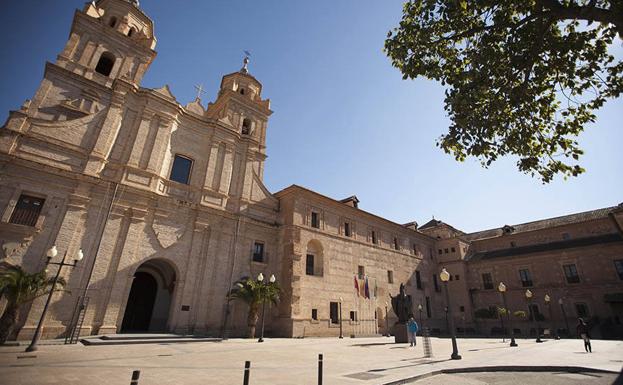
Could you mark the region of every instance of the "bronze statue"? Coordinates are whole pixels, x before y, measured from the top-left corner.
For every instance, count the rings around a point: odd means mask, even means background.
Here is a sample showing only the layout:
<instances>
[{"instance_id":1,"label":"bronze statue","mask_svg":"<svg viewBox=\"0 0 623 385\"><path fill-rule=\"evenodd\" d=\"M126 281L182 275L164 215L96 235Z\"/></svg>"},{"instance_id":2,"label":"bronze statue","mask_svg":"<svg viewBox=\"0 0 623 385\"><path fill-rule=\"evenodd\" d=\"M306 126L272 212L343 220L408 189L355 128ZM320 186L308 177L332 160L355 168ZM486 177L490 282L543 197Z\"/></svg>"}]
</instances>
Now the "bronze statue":
<instances>
[{"instance_id":1,"label":"bronze statue","mask_svg":"<svg viewBox=\"0 0 623 385\"><path fill-rule=\"evenodd\" d=\"M412 300L410 295L406 295L405 291L405 287L402 282L400 286L400 291L398 295L394 296L390 295L392 307L395 313L398 318L398 323L402 324L406 324L409 318L412 314Z\"/></svg>"}]
</instances>

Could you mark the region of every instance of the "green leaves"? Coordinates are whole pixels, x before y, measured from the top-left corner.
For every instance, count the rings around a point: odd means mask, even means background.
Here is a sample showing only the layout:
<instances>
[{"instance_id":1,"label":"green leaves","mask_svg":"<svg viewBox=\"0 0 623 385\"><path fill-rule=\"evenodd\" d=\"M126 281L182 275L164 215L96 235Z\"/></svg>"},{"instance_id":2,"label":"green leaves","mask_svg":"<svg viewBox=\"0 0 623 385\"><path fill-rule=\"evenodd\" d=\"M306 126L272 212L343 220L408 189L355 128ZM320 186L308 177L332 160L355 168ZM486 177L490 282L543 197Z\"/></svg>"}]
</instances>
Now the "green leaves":
<instances>
[{"instance_id":1,"label":"green leaves","mask_svg":"<svg viewBox=\"0 0 623 385\"><path fill-rule=\"evenodd\" d=\"M469 157L477 157L486 168L501 156L517 156L517 168L526 174L536 175L546 184L557 175L576 176L585 171L578 162L583 152L575 139L587 124L595 121L594 112L609 98L618 97L623 90L623 62L618 62L607 52L622 27L615 11L604 13L613 3L605 1L586 4L529 1L512 2L436 0L406 2L400 26L388 34L384 48L393 65L401 71L405 79L421 76L439 81L446 87L445 108L451 120L448 132L439 138L437 145L460 162ZM589 26L581 24L577 20L591 20L598 21Z\"/></svg>"},{"instance_id":2,"label":"green leaves","mask_svg":"<svg viewBox=\"0 0 623 385\"><path fill-rule=\"evenodd\" d=\"M14 304L18 306L29 302L38 297L49 293L49 290L57 290L66 284L65 280L60 276L57 283L58 287L53 287L53 278L49 278L44 270L36 273L28 273L19 266L4 262L0 266L0 291L10 304Z\"/></svg>"}]
</instances>

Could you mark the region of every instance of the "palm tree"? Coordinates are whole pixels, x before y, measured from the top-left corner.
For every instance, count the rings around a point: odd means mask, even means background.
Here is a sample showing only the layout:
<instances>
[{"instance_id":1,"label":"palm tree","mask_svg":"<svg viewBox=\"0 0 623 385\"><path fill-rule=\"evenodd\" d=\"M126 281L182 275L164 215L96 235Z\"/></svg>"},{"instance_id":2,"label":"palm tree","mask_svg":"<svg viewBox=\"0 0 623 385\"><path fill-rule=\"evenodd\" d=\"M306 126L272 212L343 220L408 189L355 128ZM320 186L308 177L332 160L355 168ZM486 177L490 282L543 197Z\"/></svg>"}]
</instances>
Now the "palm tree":
<instances>
[{"instance_id":1,"label":"palm tree","mask_svg":"<svg viewBox=\"0 0 623 385\"><path fill-rule=\"evenodd\" d=\"M254 338L256 326L259 316L260 305L267 302L276 304L279 299L280 289L279 285L275 282L275 278L272 274L268 283L264 283L264 276L260 273L256 280L246 277L241 278L234 286L228 296L229 300L240 300L248 304L249 310L247 320L248 331L247 338Z\"/></svg>"},{"instance_id":2,"label":"palm tree","mask_svg":"<svg viewBox=\"0 0 623 385\"><path fill-rule=\"evenodd\" d=\"M0 294L5 297L7 301L6 306L0 320L0 345L5 343L16 321L18 311L21 305L28 303L41 296L48 294L50 290L56 290L56 288L52 288L54 279L48 277L45 270L35 273L28 273L19 266L4 262L0 264ZM60 276L57 283L62 288L65 284L65 280Z\"/></svg>"}]
</instances>

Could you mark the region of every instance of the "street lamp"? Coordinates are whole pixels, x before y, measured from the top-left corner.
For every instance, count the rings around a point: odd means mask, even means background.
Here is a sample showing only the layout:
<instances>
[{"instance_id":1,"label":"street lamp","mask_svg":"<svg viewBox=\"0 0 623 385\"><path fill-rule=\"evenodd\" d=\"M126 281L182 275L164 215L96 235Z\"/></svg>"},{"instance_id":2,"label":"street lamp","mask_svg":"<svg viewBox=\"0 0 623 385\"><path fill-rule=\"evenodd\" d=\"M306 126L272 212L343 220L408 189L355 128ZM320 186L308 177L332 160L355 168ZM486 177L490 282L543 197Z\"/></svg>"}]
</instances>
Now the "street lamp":
<instances>
[{"instance_id":1,"label":"street lamp","mask_svg":"<svg viewBox=\"0 0 623 385\"><path fill-rule=\"evenodd\" d=\"M506 296L506 287L503 283L501 281L498 287L499 292L502 294L503 299L504 307L506 310L507 317L509 328L511 332L511 338L510 347L514 347L518 346L515 340L514 335L514 331L512 323L512 319L510 316L510 310L507 305Z\"/></svg>"},{"instance_id":2,"label":"street lamp","mask_svg":"<svg viewBox=\"0 0 623 385\"><path fill-rule=\"evenodd\" d=\"M67 255L67 250L64 254L61 262L51 262L52 258L57 257L58 251L55 244L47 252L47 256L46 265L55 265L59 266L55 276L42 313L34 335L30 344L25 351L30 352L37 350L37 345L41 336L43 324L55 289L59 279L62 268L66 266L75 267L79 261L81 261L84 257L82 249L79 249L73 263L65 263Z\"/></svg>"},{"instance_id":3,"label":"street lamp","mask_svg":"<svg viewBox=\"0 0 623 385\"><path fill-rule=\"evenodd\" d=\"M563 299L561 297L558 302L561 308L561 310L565 324L567 332L567 336L569 336L570 332L568 320L566 314L563 303Z\"/></svg>"},{"instance_id":4,"label":"street lamp","mask_svg":"<svg viewBox=\"0 0 623 385\"><path fill-rule=\"evenodd\" d=\"M456 339L454 324L450 302L450 299L448 289L448 283L450 275L444 267L440 274L440 278L443 283L445 294L448 312L449 312L449 317L451 333L453 351L451 355L451 359L457 360L462 358L458 353L458 349Z\"/></svg>"},{"instance_id":5,"label":"street lamp","mask_svg":"<svg viewBox=\"0 0 623 385\"><path fill-rule=\"evenodd\" d=\"M542 340L540 338L540 328L538 318L538 312L533 312L532 301L533 294L528 288L525 293L526 298L527 298L529 309L529 314L534 318L536 325L536 335L537 333L536 342L541 344Z\"/></svg>"},{"instance_id":6,"label":"street lamp","mask_svg":"<svg viewBox=\"0 0 623 385\"><path fill-rule=\"evenodd\" d=\"M259 340L258 338L258 342L263 342L265 319L265 304L266 300L264 297L262 300L262 311L261 330L261 334ZM264 275L261 273L259 273L257 279L262 285L264 280ZM274 283L276 279L274 275L270 275L272 276L269 279L270 283Z\"/></svg>"},{"instance_id":7,"label":"street lamp","mask_svg":"<svg viewBox=\"0 0 623 385\"><path fill-rule=\"evenodd\" d=\"M339 338L342 339L343 339L343 335L342 316L342 306L343 298L341 297L339 297L339 325L340 331Z\"/></svg>"},{"instance_id":8,"label":"street lamp","mask_svg":"<svg viewBox=\"0 0 623 385\"><path fill-rule=\"evenodd\" d=\"M386 328L386 337L390 337L389 326L388 306L388 302L385 302L385 310Z\"/></svg>"}]
</instances>

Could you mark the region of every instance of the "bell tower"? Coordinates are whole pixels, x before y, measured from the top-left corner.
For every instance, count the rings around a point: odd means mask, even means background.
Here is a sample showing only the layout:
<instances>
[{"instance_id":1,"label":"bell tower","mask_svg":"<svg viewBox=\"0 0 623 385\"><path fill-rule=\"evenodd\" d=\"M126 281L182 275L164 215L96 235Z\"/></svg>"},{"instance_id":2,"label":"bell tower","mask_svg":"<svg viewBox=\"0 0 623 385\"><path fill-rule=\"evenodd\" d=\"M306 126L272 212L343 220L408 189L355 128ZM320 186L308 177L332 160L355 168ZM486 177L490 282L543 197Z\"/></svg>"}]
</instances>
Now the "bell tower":
<instances>
[{"instance_id":1,"label":"bell tower","mask_svg":"<svg viewBox=\"0 0 623 385\"><path fill-rule=\"evenodd\" d=\"M249 72L249 55L244 58L242 69L236 72L225 75L222 79L217 99L214 103L210 103L206 114L208 118L216 119L228 126L239 135L241 143L245 145L248 159L254 164L253 170L262 180L264 161L266 157L266 131L269 117L273 113L270 109L270 99L261 99L262 84L253 76Z\"/></svg>"},{"instance_id":2,"label":"bell tower","mask_svg":"<svg viewBox=\"0 0 623 385\"><path fill-rule=\"evenodd\" d=\"M69 38L62 52L58 55L55 63L46 63L44 78L32 101L25 105L29 115L48 120L70 120L97 112L109 104L112 98L111 91L115 86L115 81L121 81L131 88L137 87L156 54L154 50L156 42L153 30L153 22L140 9L136 0L100 0L87 3L83 10L76 10L72 24Z\"/></svg>"}]
</instances>

